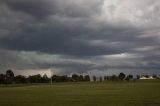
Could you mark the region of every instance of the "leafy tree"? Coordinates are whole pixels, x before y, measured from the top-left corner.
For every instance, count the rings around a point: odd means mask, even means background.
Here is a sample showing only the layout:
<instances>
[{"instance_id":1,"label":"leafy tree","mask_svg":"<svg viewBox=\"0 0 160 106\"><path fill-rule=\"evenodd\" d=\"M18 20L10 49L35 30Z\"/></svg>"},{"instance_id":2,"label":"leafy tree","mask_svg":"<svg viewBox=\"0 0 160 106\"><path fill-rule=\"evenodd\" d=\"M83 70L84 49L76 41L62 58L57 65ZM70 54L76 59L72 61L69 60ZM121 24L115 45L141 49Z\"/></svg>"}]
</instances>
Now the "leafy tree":
<instances>
[{"instance_id":1,"label":"leafy tree","mask_svg":"<svg viewBox=\"0 0 160 106\"><path fill-rule=\"evenodd\" d=\"M52 77L52 81L54 82L58 82L59 80L58 81L58 76L54 75Z\"/></svg>"},{"instance_id":2,"label":"leafy tree","mask_svg":"<svg viewBox=\"0 0 160 106\"><path fill-rule=\"evenodd\" d=\"M90 79L89 75L85 75L84 78L85 81L90 81Z\"/></svg>"},{"instance_id":3,"label":"leafy tree","mask_svg":"<svg viewBox=\"0 0 160 106\"><path fill-rule=\"evenodd\" d=\"M26 78L25 77L21 75L17 75L16 77L15 75L14 81L15 79L15 83L27 83Z\"/></svg>"},{"instance_id":4,"label":"leafy tree","mask_svg":"<svg viewBox=\"0 0 160 106\"><path fill-rule=\"evenodd\" d=\"M113 74L110 78L111 81L116 81L120 78L118 76L114 75Z\"/></svg>"},{"instance_id":5,"label":"leafy tree","mask_svg":"<svg viewBox=\"0 0 160 106\"><path fill-rule=\"evenodd\" d=\"M104 80L106 81L107 80L107 76L104 76Z\"/></svg>"},{"instance_id":6,"label":"leafy tree","mask_svg":"<svg viewBox=\"0 0 160 106\"><path fill-rule=\"evenodd\" d=\"M100 82L102 82L102 76L100 76Z\"/></svg>"},{"instance_id":7,"label":"leafy tree","mask_svg":"<svg viewBox=\"0 0 160 106\"><path fill-rule=\"evenodd\" d=\"M96 82L96 76L93 76L93 81Z\"/></svg>"},{"instance_id":8,"label":"leafy tree","mask_svg":"<svg viewBox=\"0 0 160 106\"><path fill-rule=\"evenodd\" d=\"M69 79L66 75L62 76L53 75L52 78L53 82L65 82L70 81L70 77Z\"/></svg>"},{"instance_id":9,"label":"leafy tree","mask_svg":"<svg viewBox=\"0 0 160 106\"><path fill-rule=\"evenodd\" d=\"M119 77L120 80L123 80L125 78L125 74L121 72L118 77Z\"/></svg>"},{"instance_id":10,"label":"leafy tree","mask_svg":"<svg viewBox=\"0 0 160 106\"><path fill-rule=\"evenodd\" d=\"M80 75L79 77L79 81L84 81L84 79L83 75Z\"/></svg>"},{"instance_id":11,"label":"leafy tree","mask_svg":"<svg viewBox=\"0 0 160 106\"><path fill-rule=\"evenodd\" d=\"M111 77L113 76L106 76L106 79L109 81L111 81Z\"/></svg>"},{"instance_id":12,"label":"leafy tree","mask_svg":"<svg viewBox=\"0 0 160 106\"><path fill-rule=\"evenodd\" d=\"M73 74L72 76L72 80L75 81L79 81L79 76L77 74Z\"/></svg>"},{"instance_id":13,"label":"leafy tree","mask_svg":"<svg viewBox=\"0 0 160 106\"><path fill-rule=\"evenodd\" d=\"M36 74L38 75L34 75L35 81L37 83L41 83L42 81L41 80L42 78L40 74Z\"/></svg>"},{"instance_id":14,"label":"leafy tree","mask_svg":"<svg viewBox=\"0 0 160 106\"><path fill-rule=\"evenodd\" d=\"M149 75L145 75L146 78L149 78Z\"/></svg>"},{"instance_id":15,"label":"leafy tree","mask_svg":"<svg viewBox=\"0 0 160 106\"><path fill-rule=\"evenodd\" d=\"M140 75L137 75L136 78L139 79L140 79Z\"/></svg>"},{"instance_id":16,"label":"leafy tree","mask_svg":"<svg viewBox=\"0 0 160 106\"><path fill-rule=\"evenodd\" d=\"M152 77L156 79L158 79L158 76L155 74L153 74Z\"/></svg>"},{"instance_id":17,"label":"leafy tree","mask_svg":"<svg viewBox=\"0 0 160 106\"><path fill-rule=\"evenodd\" d=\"M128 75L129 79L133 79L133 75Z\"/></svg>"},{"instance_id":18,"label":"leafy tree","mask_svg":"<svg viewBox=\"0 0 160 106\"><path fill-rule=\"evenodd\" d=\"M71 81L70 80L70 78L65 75L64 76L60 76L62 80L60 81L65 82Z\"/></svg>"},{"instance_id":19,"label":"leafy tree","mask_svg":"<svg viewBox=\"0 0 160 106\"><path fill-rule=\"evenodd\" d=\"M41 83L42 81L41 75L39 74L35 75L33 75L28 77L29 84L30 83Z\"/></svg>"},{"instance_id":20,"label":"leafy tree","mask_svg":"<svg viewBox=\"0 0 160 106\"><path fill-rule=\"evenodd\" d=\"M128 75L126 78L127 81L131 81L129 80L133 79L133 75Z\"/></svg>"},{"instance_id":21,"label":"leafy tree","mask_svg":"<svg viewBox=\"0 0 160 106\"><path fill-rule=\"evenodd\" d=\"M5 84L5 77L7 77L3 74L0 74L0 84Z\"/></svg>"},{"instance_id":22,"label":"leafy tree","mask_svg":"<svg viewBox=\"0 0 160 106\"><path fill-rule=\"evenodd\" d=\"M14 75L13 71L9 69L9 70L6 71L6 83L9 84L14 83Z\"/></svg>"},{"instance_id":23,"label":"leafy tree","mask_svg":"<svg viewBox=\"0 0 160 106\"><path fill-rule=\"evenodd\" d=\"M42 83L46 83L49 82L49 79L47 75L45 73L42 78Z\"/></svg>"}]
</instances>

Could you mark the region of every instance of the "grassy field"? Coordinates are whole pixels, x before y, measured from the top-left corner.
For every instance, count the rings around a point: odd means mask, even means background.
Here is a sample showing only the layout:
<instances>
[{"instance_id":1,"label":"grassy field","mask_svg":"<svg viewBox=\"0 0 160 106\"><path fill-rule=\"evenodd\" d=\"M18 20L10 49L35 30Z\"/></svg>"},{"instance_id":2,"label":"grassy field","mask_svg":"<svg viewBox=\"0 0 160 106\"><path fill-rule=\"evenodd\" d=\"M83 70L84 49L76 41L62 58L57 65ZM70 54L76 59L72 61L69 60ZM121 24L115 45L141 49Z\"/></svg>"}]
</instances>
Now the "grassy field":
<instances>
[{"instance_id":1,"label":"grassy field","mask_svg":"<svg viewBox=\"0 0 160 106\"><path fill-rule=\"evenodd\" d=\"M160 80L151 80L153 81L149 81L127 82L116 82L94 83L61 83L50 85L43 85L15 86L9 86L11 87L1 86L0 89L0 106L160 106Z\"/></svg>"}]
</instances>

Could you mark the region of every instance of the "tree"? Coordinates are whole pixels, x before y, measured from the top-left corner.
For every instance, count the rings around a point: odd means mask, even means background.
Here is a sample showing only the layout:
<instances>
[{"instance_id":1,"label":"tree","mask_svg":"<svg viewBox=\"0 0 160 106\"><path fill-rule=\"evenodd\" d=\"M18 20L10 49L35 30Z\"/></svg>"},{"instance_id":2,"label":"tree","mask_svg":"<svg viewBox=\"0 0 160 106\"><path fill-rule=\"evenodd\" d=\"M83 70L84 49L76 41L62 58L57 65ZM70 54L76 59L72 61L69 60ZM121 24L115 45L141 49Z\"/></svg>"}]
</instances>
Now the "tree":
<instances>
[{"instance_id":1,"label":"tree","mask_svg":"<svg viewBox=\"0 0 160 106\"><path fill-rule=\"evenodd\" d=\"M45 83L49 82L49 79L47 75L45 73L42 78L42 82Z\"/></svg>"},{"instance_id":2,"label":"tree","mask_svg":"<svg viewBox=\"0 0 160 106\"><path fill-rule=\"evenodd\" d=\"M52 77L52 81L54 82L58 82L58 76L54 75Z\"/></svg>"},{"instance_id":3,"label":"tree","mask_svg":"<svg viewBox=\"0 0 160 106\"><path fill-rule=\"evenodd\" d=\"M90 81L90 79L89 75L85 75L84 78L85 81Z\"/></svg>"},{"instance_id":4,"label":"tree","mask_svg":"<svg viewBox=\"0 0 160 106\"><path fill-rule=\"evenodd\" d=\"M111 81L117 81L118 80L118 76L114 75L113 74L110 78Z\"/></svg>"},{"instance_id":5,"label":"tree","mask_svg":"<svg viewBox=\"0 0 160 106\"><path fill-rule=\"evenodd\" d=\"M82 75L79 76L79 81L84 81L84 79Z\"/></svg>"},{"instance_id":6,"label":"tree","mask_svg":"<svg viewBox=\"0 0 160 106\"><path fill-rule=\"evenodd\" d=\"M143 75L147 78L149 78L149 75Z\"/></svg>"},{"instance_id":7,"label":"tree","mask_svg":"<svg viewBox=\"0 0 160 106\"><path fill-rule=\"evenodd\" d=\"M37 83L41 83L42 81L41 80L42 78L40 74L38 74L34 76L36 84Z\"/></svg>"},{"instance_id":8,"label":"tree","mask_svg":"<svg viewBox=\"0 0 160 106\"><path fill-rule=\"evenodd\" d=\"M153 74L152 77L156 79L158 79L158 76L155 74Z\"/></svg>"},{"instance_id":9,"label":"tree","mask_svg":"<svg viewBox=\"0 0 160 106\"><path fill-rule=\"evenodd\" d=\"M102 82L102 76L100 76L100 82Z\"/></svg>"},{"instance_id":10,"label":"tree","mask_svg":"<svg viewBox=\"0 0 160 106\"><path fill-rule=\"evenodd\" d=\"M16 75L14 79L15 83L27 83L26 78L25 77L21 75L17 75L17 77Z\"/></svg>"},{"instance_id":11,"label":"tree","mask_svg":"<svg viewBox=\"0 0 160 106\"><path fill-rule=\"evenodd\" d=\"M120 80L123 80L125 78L125 74L121 72L118 77L119 77Z\"/></svg>"},{"instance_id":12,"label":"tree","mask_svg":"<svg viewBox=\"0 0 160 106\"><path fill-rule=\"evenodd\" d=\"M96 76L93 76L93 81L96 82Z\"/></svg>"},{"instance_id":13,"label":"tree","mask_svg":"<svg viewBox=\"0 0 160 106\"><path fill-rule=\"evenodd\" d=\"M5 84L5 77L7 77L3 74L0 74L0 84Z\"/></svg>"},{"instance_id":14,"label":"tree","mask_svg":"<svg viewBox=\"0 0 160 106\"><path fill-rule=\"evenodd\" d=\"M106 80L111 81L111 77L113 76L106 76Z\"/></svg>"},{"instance_id":15,"label":"tree","mask_svg":"<svg viewBox=\"0 0 160 106\"><path fill-rule=\"evenodd\" d=\"M65 76L60 76L62 80L61 81L63 82L67 82L71 80L66 76L68 75L63 75Z\"/></svg>"},{"instance_id":16,"label":"tree","mask_svg":"<svg viewBox=\"0 0 160 106\"><path fill-rule=\"evenodd\" d=\"M104 76L104 80L106 81L107 80L107 76Z\"/></svg>"},{"instance_id":17,"label":"tree","mask_svg":"<svg viewBox=\"0 0 160 106\"><path fill-rule=\"evenodd\" d=\"M6 82L7 84L11 84L14 83L14 75L13 71L9 69L9 70L6 71Z\"/></svg>"},{"instance_id":18,"label":"tree","mask_svg":"<svg viewBox=\"0 0 160 106\"><path fill-rule=\"evenodd\" d=\"M136 78L139 79L140 79L140 75L137 75Z\"/></svg>"},{"instance_id":19,"label":"tree","mask_svg":"<svg viewBox=\"0 0 160 106\"><path fill-rule=\"evenodd\" d=\"M129 80L133 79L133 75L128 75L126 78L127 81L131 81Z\"/></svg>"},{"instance_id":20,"label":"tree","mask_svg":"<svg viewBox=\"0 0 160 106\"><path fill-rule=\"evenodd\" d=\"M75 81L79 81L79 76L77 74L73 74L72 76L72 80Z\"/></svg>"},{"instance_id":21,"label":"tree","mask_svg":"<svg viewBox=\"0 0 160 106\"><path fill-rule=\"evenodd\" d=\"M38 75L33 75L28 77L29 84L30 83L41 83L42 82L42 78L40 74L36 74Z\"/></svg>"}]
</instances>

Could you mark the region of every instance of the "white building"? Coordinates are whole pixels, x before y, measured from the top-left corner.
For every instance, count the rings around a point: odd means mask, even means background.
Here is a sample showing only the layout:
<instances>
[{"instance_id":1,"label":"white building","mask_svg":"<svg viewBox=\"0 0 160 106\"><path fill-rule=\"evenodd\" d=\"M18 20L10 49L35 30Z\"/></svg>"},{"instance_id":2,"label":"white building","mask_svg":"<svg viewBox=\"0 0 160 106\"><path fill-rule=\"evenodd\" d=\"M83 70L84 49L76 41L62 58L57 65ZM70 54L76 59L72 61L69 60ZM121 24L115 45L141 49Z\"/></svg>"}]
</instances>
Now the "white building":
<instances>
[{"instance_id":1,"label":"white building","mask_svg":"<svg viewBox=\"0 0 160 106\"><path fill-rule=\"evenodd\" d=\"M141 79L154 79L152 76L148 77L143 76L141 77L139 78Z\"/></svg>"}]
</instances>

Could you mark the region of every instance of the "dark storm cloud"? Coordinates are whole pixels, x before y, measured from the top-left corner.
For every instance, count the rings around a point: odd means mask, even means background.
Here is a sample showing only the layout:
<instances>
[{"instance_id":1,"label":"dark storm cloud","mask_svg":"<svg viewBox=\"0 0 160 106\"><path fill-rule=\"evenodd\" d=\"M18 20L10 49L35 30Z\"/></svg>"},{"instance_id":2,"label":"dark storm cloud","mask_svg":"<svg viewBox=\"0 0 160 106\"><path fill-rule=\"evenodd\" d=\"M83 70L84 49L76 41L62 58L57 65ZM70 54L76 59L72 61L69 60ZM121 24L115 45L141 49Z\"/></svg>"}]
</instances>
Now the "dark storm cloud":
<instances>
[{"instance_id":1,"label":"dark storm cloud","mask_svg":"<svg viewBox=\"0 0 160 106\"><path fill-rule=\"evenodd\" d=\"M112 54L121 53L122 50L114 50L114 48L108 47L109 48L105 49L107 47L99 46L93 46L87 43L88 42L80 41L73 41L69 38L62 38L58 36L59 37L48 37L47 39L46 35L43 39L43 37L35 41L33 37L29 38L30 37L25 38L23 37L11 39L2 39L1 41L1 45L5 48L13 50L18 50L33 51L37 51L41 52L57 54L69 55L73 55L90 56L101 55L108 54ZM37 39L36 37L35 39Z\"/></svg>"},{"instance_id":2,"label":"dark storm cloud","mask_svg":"<svg viewBox=\"0 0 160 106\"><path fill-rule=\"evenodd\" d=\"M0 60L1 58L0 65L0 72L6 73L4 72L8 69L13 69L15 72L18 68L19 70L26 69L30 69L37 68L38 65L37 65L28 59L22 56L21 53L20 53L16 51L12 51L8 50L10 51L4 49L0 49Z\"/></svg>"},{"instance_id":3,"label":"dark storm cloud","mask_svg":"<svg viewBox=\"0 0 160 106\"><path fill-rule=\"evenodd\" d=\"M88 33L89 29L86 29L82 27L86 25L79 26L81 25L82 24L77 22L70 24L74 24L76 23L81 24L77 26L73 28L72 25L69 29L65 24L69 25L69 23L63 23L61 26L61 23L56 21L50 26L48 22L47 24L47 19L42 21L37 21L34 19L30 19L32 20L28 22L28 21L24 19L22 23L17 23L18 25L17 29L13 31L14 32L9 35L11 36L15 35L14 36L13 38L9 37L4 37L1 41L1 47L13 50L14 50L37 51L49 53L72 55L100 55L108 52L109 54L114 52L117 53L114 49L108 48L108 50L103 49L106 47L97 46L93 46L84 41L74 40L75 36L80 36L84 34ZM64 1L49 0L45 1L44 0L36 1L27 1L23 0L21 1L17 0L13 2L8 0L6 1L2 1L2 3L6 4L10 9L10 11L14 13L14 12L19 11L35 16L37 16L36 19L46 16L44 17L60 14L64 15L64 18L70 17L74 17L77 14L78 15L87 16L91 15L92 12L96 12L95 10L99 7L95 7L95 3L99 3L98 2L92 3L91 7L88 7L87 11L80 10L84 8L78 5L78 8L68 3L66 5ZM68 13L70 11L75 15L73 16L71 16L73 15ZM44 24L44 27L39 25L40 23ZM61 7L57 6L62 2ZM20 30L21 30L21 32L17 32ZM95 9L92 9L93 6ZM63 8L67 8L67 10L65 9ZM17 18L21 18L19 17L17 16ZM6 22L6 24L10 24L8 23ZM66 16L67 13L69 14ZM17 31L18 28L19 30Z\"/></svg>"},{"instance_id":4,"label":"dark storm cloud","mask_svg":"<svg viewBox=\"0 0 160 106\"><path fill-rule=\"evenodd\" d=\"M160 9L158 5L160 1L143 0L138 2L136 1L132 1L122 0L125 2L121 2L117 0L77 0L13 0L1 0L0 3L0 50L0 59L6 60L0 63L5 66L3 69L8 66L21 69L31 69L37 67L44 69L45 68L49 68L50 63L54 62L55 67L61 68L70 72L86 72L92 70L100 70L117 69L121 70L126 69L130 69L134 70L141 69L145 70L149 69L158 70L160 62L159 58L160 48L159 50L160 42L160 34L159 30L160 26L158 16L159 18ZM71 63L66 59L72 59ZM58 62L57 61L62 59L62 61ZM13 60L16 63L12 64ZM88 61L92 63L87 64Z\"/></svg>"},{"instance_id":5,"label":"dark storm cloud","mask_svg":"<svg viewBox=\"0 0 160 106\"><path fill-rule=\"evenodd\" d=\"M39 17L44 17L50 15L52 13L52 9L48 7L50 7L51 6L49 1L45 0L47 1L41 0L35 0L33 1L29 0L25 1L27 0L13 0L15 1L7 0L2 0L2 3L6 4L10 9L15 11L24 12L31 15Z\"/></svg>"},{"instance_id":6,"label":"dark storm cloud","mask_svg":"<svg viewBox=\"0 0 160 106\"><path fill-rule=\"evenodd\" d=\"M54 16L58 14L62 14L62 17L58 15L59 19L57 19L53 18L53 25L49 24L47 19L42 21L37 21L34 19L30 19L33 20L29 22L25 22L25 20L21 20L23 21L17 28L22 31L20 32L14 31L9 35L13 36L16 36L14 38L8 37L1 39L1 47L13 50L36 51L59 54L68 55L80 55L85 56L112 54L116 54L125 52L126 49L131 48L129 47L122 48L123 46L120 48L113 45L106 46L98 45L91 45L87 42L94 39L107 39L109 43L110 42L115 41L135 43L139 42L137 36L133 36L136 34L138 35L141 31L134 28L135 27L127 28L124 27L120 28L115 28L111 25L108 25L100 26L98 31L91 28L85 26L91 26L90 24L86 23L80 23L84 21L90 22L94 21L89 17L97 12L100 6L99 5L95 6L96 4L94 3L98 3L101 4L99 2L88 2L92 4L93 5L88 5L91 7L88 7L85 11L81 10L83 8L76 7L72 4L76 4L77 3L70 4L72 3L67 3L63 1L58 2L57 0L51 0L43 1L45 0L35 1L30 1L21 0L23 1L16 0L15 2L7 0L8 1L2 1L11 9L9 10L13 12L18 11L24 12L28 14L37 16L36 19L41 18L38 16ZM74 21L75 17L70 14L66 15L69 11L73 11L71 12L80 15L78 14L84 13L82 16L87 16L85 15L86 13L88 17L84 19L82 17L78 16L76 17L79 17L81 21L78 20ZM96 6L96 11L91 9ZM81 4L86 5L87 1ZM67 21L71 21L73 23L67 23ZM41 27L41 23L45 25ZM63 22L63 17L66 21ZM71 17L71 20L67 17ZM75 24L79 24L77 25L75 27ZM86 7L87 6L82 6L82 7ZM87 37L85 36L82 35L87 35ZM62 7L58 6L61 5ZM82 39L78 39L81 38L82 36ZM67 9L64 8L66 7Z\"/></svg>"},{"instance_id":7,"label":"dark storm cloud","mask_svg":"<svg viewBox=\"0 0 160 106\"><path fill-rule=\"evenodd\" d=\"M68 1L60 0L27 0L13 0L15 1L7 0L2 0L2 3L6 4L9 8L15 11L25 12L26 13L36 17L37 18L43 18L47 17L51 15L57 15L55 14L62 15L63 15L71 17L81 17L88 16L94 12L94 13L100 11L97 9L99 5L100 4L102 3L102 1L92 1L94 2L89 1L84 4L83 3L84 0L80 0L80 2L78 1L79 2L72 0ZM89 8L87 7L90 6ZM81 3L82 1L82 5Z\"/></svg>"}]
</instances>

